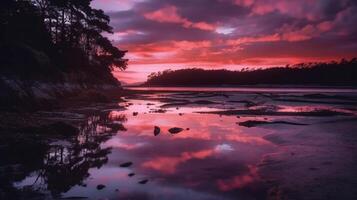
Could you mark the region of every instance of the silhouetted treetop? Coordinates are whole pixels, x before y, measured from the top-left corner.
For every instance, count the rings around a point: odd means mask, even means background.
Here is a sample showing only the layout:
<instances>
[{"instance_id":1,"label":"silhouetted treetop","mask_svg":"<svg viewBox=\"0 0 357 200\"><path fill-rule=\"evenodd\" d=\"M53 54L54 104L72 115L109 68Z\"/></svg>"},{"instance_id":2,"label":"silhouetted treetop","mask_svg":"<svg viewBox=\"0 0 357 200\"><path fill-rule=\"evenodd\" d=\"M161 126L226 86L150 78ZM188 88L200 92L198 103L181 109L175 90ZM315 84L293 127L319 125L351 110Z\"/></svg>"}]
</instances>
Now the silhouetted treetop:
<instances>
[{"instance_id":1,"label":"silhouetted treetop","mask_svg":"<svg viewBox=\"0 0 357 200\"><path fill-rule=\"evenodd\" d=\"M273 84L282 85L286 84L295 85L316 85L357 86L357 59L355 58L349 60L343 59L339 62L334 61L327 63L302 63L290 66L261 69L248 70L248 68L244 68L240 71L218 70L206 70L197 68L193 68L177 70L167 70L160 72L149 74L147 82L143 85L152 86L197 86L220 85L244 85L267 84Z\"/></svg>"},{"instance_id":2,"label":"silhouetted treetop","mask_svg":"<svg viewBox=\"0 0 357 200\"><path fill-rule=\"evenodd\" d=\"M36 71L37 66L25 66L24 63L19 63L14 57L21 59L24 54L18 53L27 49L27 55L31 55L35 52L43 53L50 60L52 65L64 72L88 72L108 75L113 68L124 69L127 67L127 60L123 58L126 52L121 50L114 46L107 38L103 36L103 33L113 33L113 28L109 25L110 19L102 10L91 8L90 4L92 0L1 0L0 5L0 48L1 54L0 61L3 66L1 72L17 72L29 67ZM14 50L12 53L7 51L10 47Z\"/></svg>"}]
</instances>

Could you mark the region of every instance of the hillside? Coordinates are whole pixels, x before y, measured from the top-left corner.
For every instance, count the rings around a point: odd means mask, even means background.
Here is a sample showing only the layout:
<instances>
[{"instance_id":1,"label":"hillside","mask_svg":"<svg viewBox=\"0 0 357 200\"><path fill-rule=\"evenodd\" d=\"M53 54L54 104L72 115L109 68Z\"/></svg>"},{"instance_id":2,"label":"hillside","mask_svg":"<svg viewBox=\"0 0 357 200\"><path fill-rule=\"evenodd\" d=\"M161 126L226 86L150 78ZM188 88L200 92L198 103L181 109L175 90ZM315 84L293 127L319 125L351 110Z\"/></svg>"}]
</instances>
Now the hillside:
<instances>
[{"instance_id":1,"label":"hillside","mask_svg":"<svg viewBox=\"0 0 357 200\"><path fill-rule=\"evenodd\" d=\"M115 47L102 33L112 33L113 28L109 26L109 17L101 10L94 9L90 6L91 0L79 1L72 1L68 0L58 1L47 0L31 1L1 0L0 6L0 106L4 108L24 104L28 101L36 101L40 99L56 99L60 97L77 94L83 90L92 89L116 88L120 87L120 83L111 73L114 68L125 70L128 61L123 58L126 52Z\"/></svg>"},{"instance_id":2,"label":"hillside","mask_svg":"<svg viewBox=\"0 0 357 200\"><path fill-rule=\"evenodd\" d=\"M262 69L249 70L245 69L240 71L218 70L207 70L195 68L176 70L168 70L161 72L153 73L149 76L145 86L208 86L231 85L256 85L260 84L279 85L301 85L324 86L357 86L357 59L355 58L349 60L341 60L340 62L318 63L304 63L291 66Z\"/></svg>"}]
</instances>

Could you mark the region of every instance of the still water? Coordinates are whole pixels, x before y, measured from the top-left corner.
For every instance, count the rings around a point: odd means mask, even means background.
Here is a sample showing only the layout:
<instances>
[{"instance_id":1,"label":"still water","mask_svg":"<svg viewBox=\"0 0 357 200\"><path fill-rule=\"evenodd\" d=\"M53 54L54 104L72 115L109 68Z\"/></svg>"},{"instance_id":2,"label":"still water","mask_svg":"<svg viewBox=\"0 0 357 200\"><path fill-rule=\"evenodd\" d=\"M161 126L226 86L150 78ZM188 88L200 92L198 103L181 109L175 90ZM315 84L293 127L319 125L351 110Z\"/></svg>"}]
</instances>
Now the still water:
<instances>
[{"instance_id":1,"label":"still water","mask_svg":"<svg viewBox=\"0 0 357 200\"><path fill-rule=\"evenodd\" d=\"M257 94L215 93L211 94L197 93L154 93L128 97L118 104L119 108L99 109L86 116L85 122L80 125L80 135L71 139L51 141L51 148L34 159L41 163L27 168L27 175L12 182L14 187L23 190L28 188L45 194L40 198L95 199L203 199L266 199L270 187L260 174L260 167L264 165L263 160L268 155L272 155L285 147L280 147L281 139L266 136L280 131L284 133L306 130L306 126L282 125L273 125L252 127L240 126L239 122L254 120L276 121L287 120L306 123L319 123L321 118L305 116L308 111L314 112L319 109L337 110L328 114L354 115L355 110L345 102L341 105L330 105L330 98L326 103L314 104L267 101L271 96ZM215 114L216 111L223 111L237 108L265 112L270 114L249 115L239 116L235 115ZM182 128L181 132L173 134L168 130L174 127ZM88 107L70 111L81 113L94 108ZM304 116L287 116L287 113L303 112ZM288 100L299 98L294 94L283 98ZM160 128L160 134L154 134L155 126ZM334 116L326 116L329 120Z\"/></svg>"}]
</instances>

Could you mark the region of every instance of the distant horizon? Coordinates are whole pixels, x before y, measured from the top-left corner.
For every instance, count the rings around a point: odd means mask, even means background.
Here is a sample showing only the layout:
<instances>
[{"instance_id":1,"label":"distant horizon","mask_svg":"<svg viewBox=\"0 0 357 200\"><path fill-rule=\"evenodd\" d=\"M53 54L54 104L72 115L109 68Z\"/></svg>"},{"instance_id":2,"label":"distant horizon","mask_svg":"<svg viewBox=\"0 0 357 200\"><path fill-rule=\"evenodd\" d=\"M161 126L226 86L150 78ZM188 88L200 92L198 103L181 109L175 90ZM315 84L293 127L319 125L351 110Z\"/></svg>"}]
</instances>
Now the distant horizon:
<instances>
[{"instance_id":1,"label":"distant horizon","mask_svg":"<svg viewBox=\"0 0 357 200\"><path fill-rule=\"evenodd\" d=\"M334 199L357 200L356 184L357 180L357 36L357 0L1 0L0 5L0 148L0 199L110 199L169 200L174 199L197 200L273 199L316 200Z\"/></svg>"},{"instance_id":2,"label":"distant horizon","mask_svg":"<svg viewBox=\"0 0 357 200\"><path fill-rule=\"evenodd\" d=\"M164 70L149 72L145 73L146 76L142 80L138 81L133 81L125 82L122 76L124 71L114 71L113 73L116 78L120 81L123 86L134 86L142 84L146 82L148 77L151 73L155 73L162 72L168 70L172 70L172 71L184 69L193 69L214 70L225 70L234 72L235 71L239 71L246 68L247 70L252 71L260 69L277 68L283 68L287 66L292 67L299 64L316 63L324 63L339 62L344 59L346 60L350 60L356 58L357 58L357 56L354 56L348 59L346 58L342 58L338 60L317 61L313 62L303 62L290 64L280 65L272 65L266 66L268 65L256 66L249 66L247 65L237 66L237 68L218 67L219 68L207 68L200 66L182 66L177 68L173 68L169 66L163 69ZM130 72L129 75L130 77Z\"/></svg>"},{"instance_id":3,"label":"distant horizon","mask_svg":"<svg viewBox=\"0 0 357 200\"><path fill-rule=\"evenodd\" d=\"M205 69L217 69L224 68L232 70L237 70L243 67L259 67L282 66L304 62L324 62L344 58L349 59L357 55L357 40L355 36L357 32L355 24L357 20L357 1L347 0L315 1L305 0L293 0L289 1L279 0L274 1L252 0L207 0L203 1L175 0L125 0L121 1L111 0L95 0L91 3L94 8L101 9L111 18L110 24L114 29L114 34L106 34L113 44L124 50L128 50L126 57L129 61L127 70L113 73L120 81L131 83L144 81L149 73L169 69L180 69L193 66Z\"/></svg>"}]
</instances>

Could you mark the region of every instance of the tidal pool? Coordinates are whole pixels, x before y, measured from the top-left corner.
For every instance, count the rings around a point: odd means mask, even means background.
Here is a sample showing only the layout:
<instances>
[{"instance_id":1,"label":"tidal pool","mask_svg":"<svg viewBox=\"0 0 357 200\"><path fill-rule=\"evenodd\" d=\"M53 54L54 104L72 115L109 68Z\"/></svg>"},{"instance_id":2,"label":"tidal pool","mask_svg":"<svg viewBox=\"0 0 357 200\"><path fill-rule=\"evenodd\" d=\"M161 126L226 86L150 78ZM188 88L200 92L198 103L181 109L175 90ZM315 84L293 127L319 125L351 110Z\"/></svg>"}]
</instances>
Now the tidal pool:
<instances>
[{"instance_id":1,"label":"tidal pool","mask_svg":"<svg viewBox=\"0 0 357 200\"><path fill-rule=\"evenodd\" d=\"M80 134L72 139L50 141L50 148L35 158L38 164L21 163L26 172L19 178L11 180L12 186L20 190L30 190L42 194L33 198L44 199L60 198L69 199L230 199L277 199L285 197L298 199L302 197L316 197L321 191L332 187L341 188L338 184L341 178L349 177L350 183L344 184L343 189L346 199L355 198L356 174L352 169L356 161L356 136L351 134L357 130L355 123L356 111L353 106L356 101L355 94L348 94L350 104L326 104L326 95L320 99L299 94L300 96L285 93L265 94L247 92L203 93L181 92L172 92L143 94L125 98L125 102L118 103L119 108L99 109L94 107L73 109L66 112L85 114L86 118L85 122L80 124ZM297 101L280 101L280 99L301 99L312 98L320 104ZM173 134L168 130L175 127L182 128L181 132ZM253 126L241 126L240 122L252 122ZM338 192L329 191L329 195L334 198ZM323 110L322 115L308 114ZM86 114L86 109L95 109L91 114ZM233 114L230 110L238 110L241 114ZM252 115L250 111L262 112L258 115ZM161 130L154 135L155 126ZM342 162L341 157L350 159ZM324 199L321 195L316 199ZM324 183L326 178L329 182Z\"/></svg>"}]
</instances>

